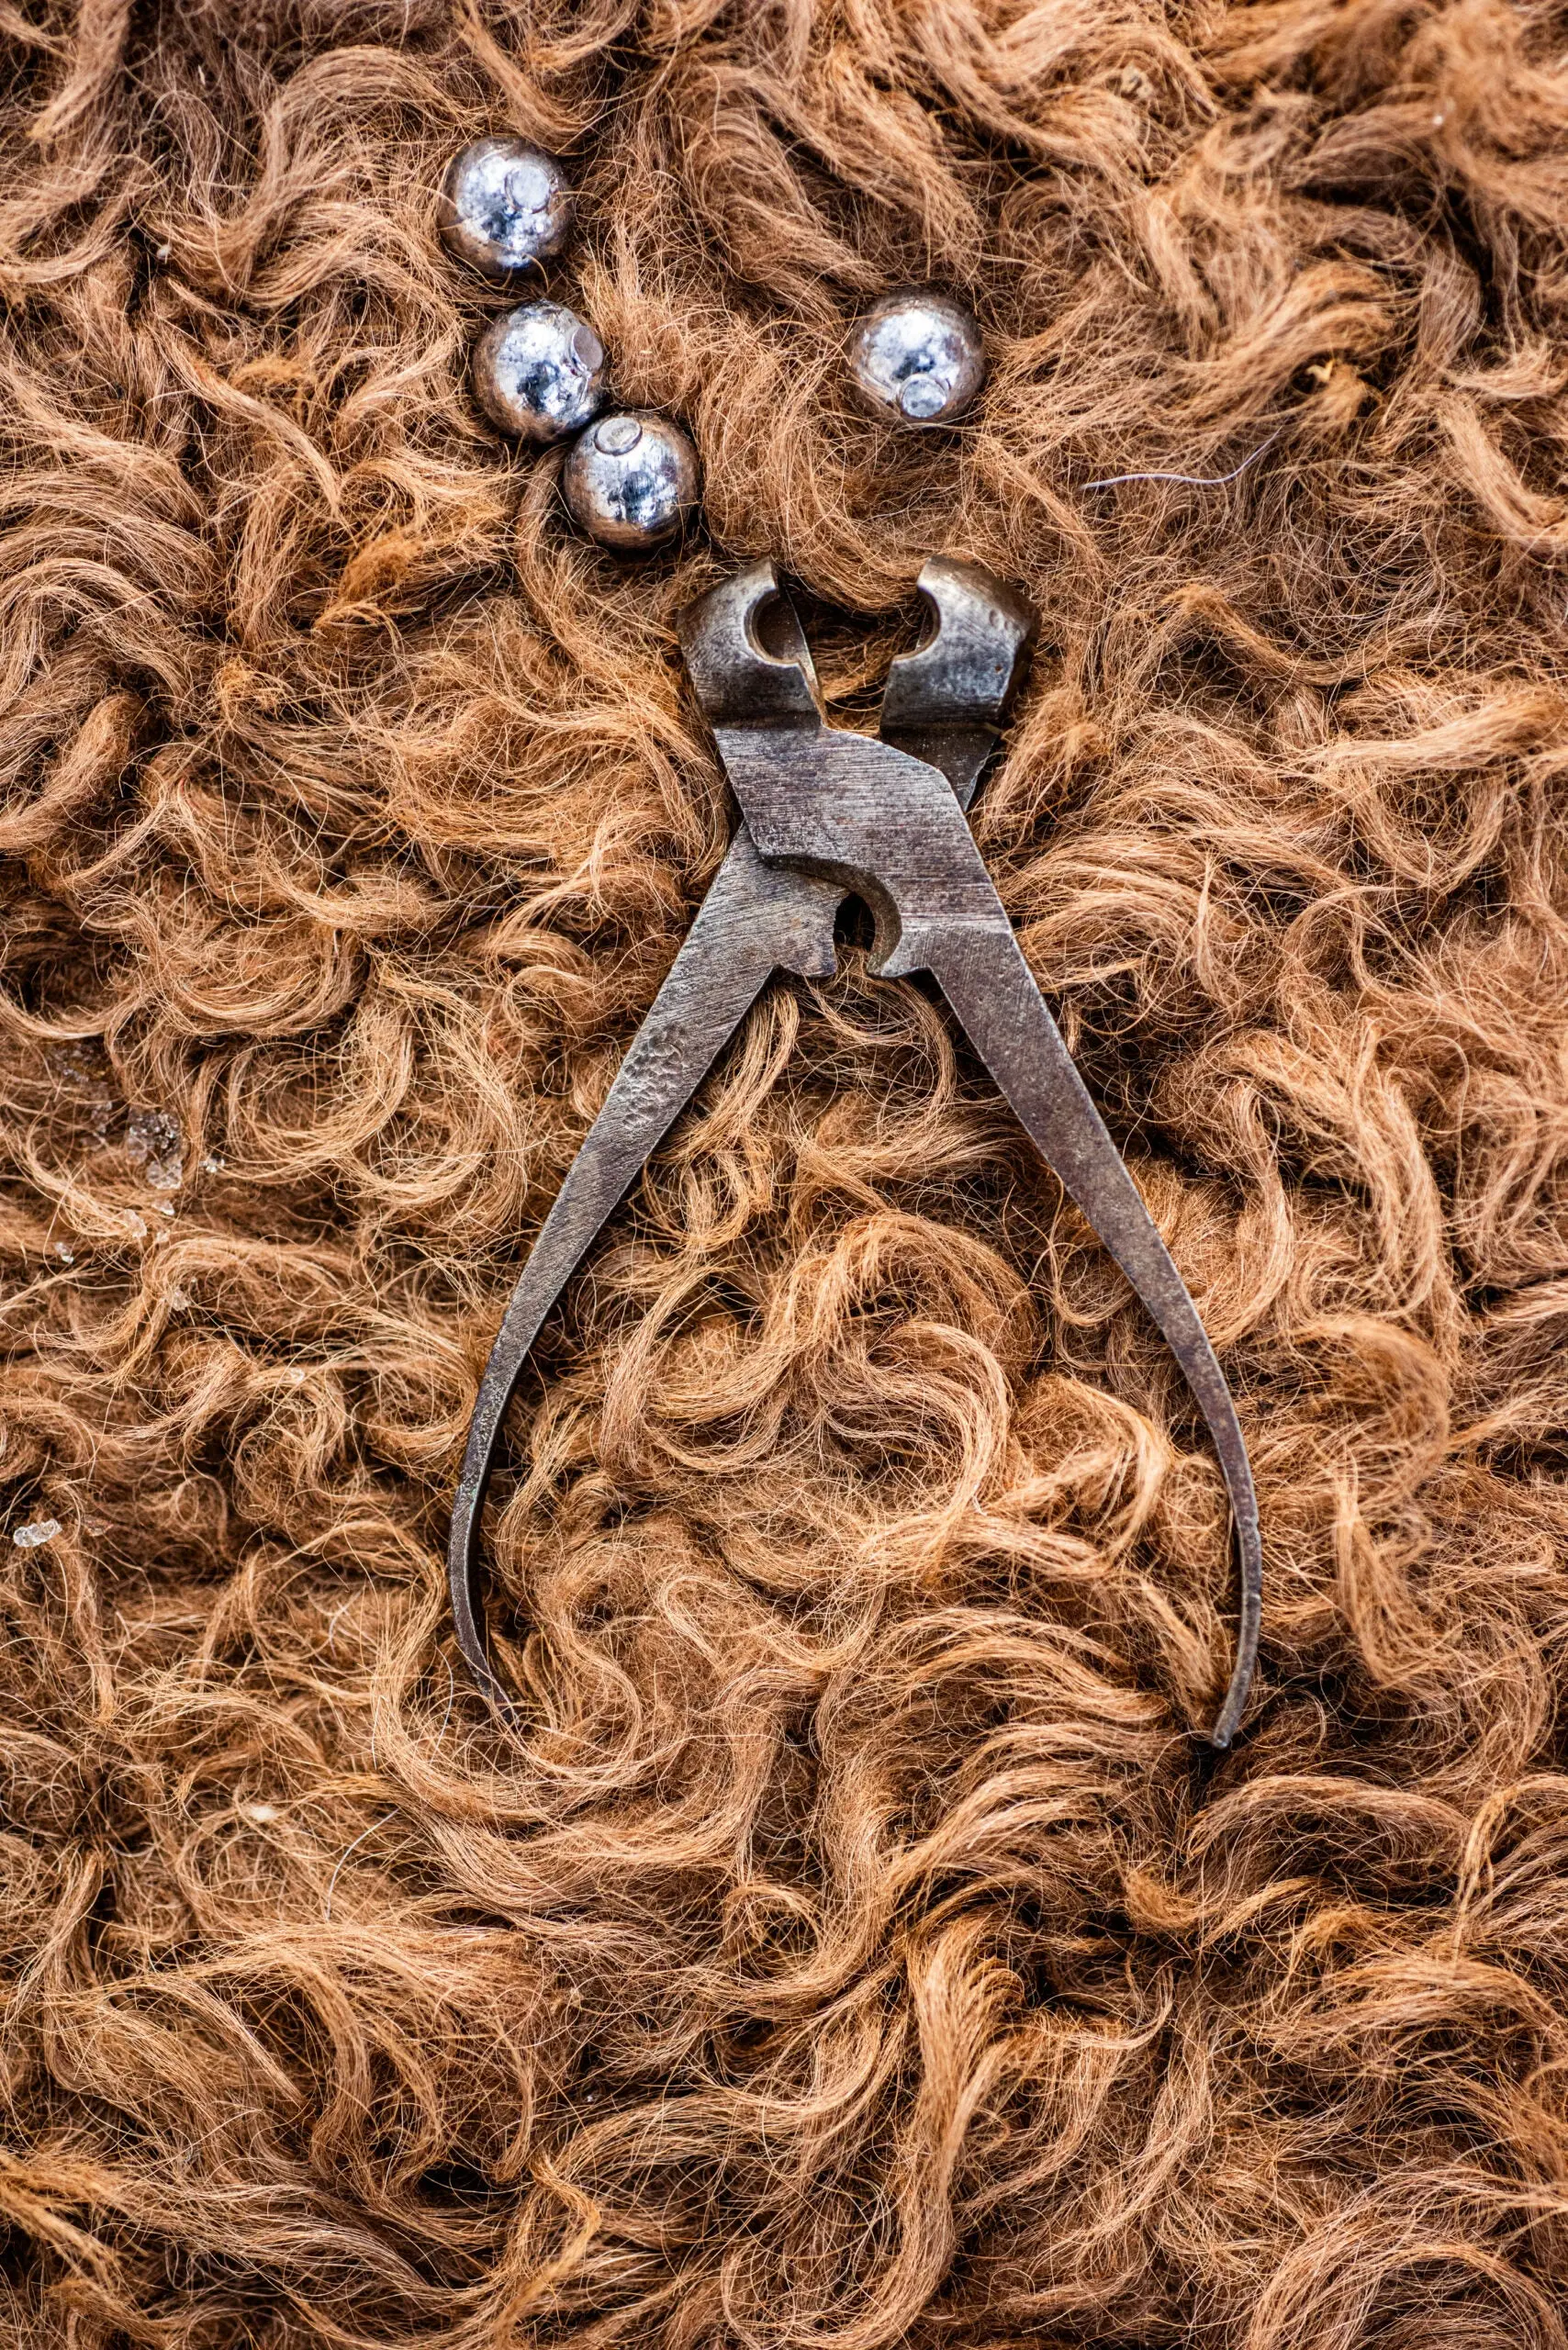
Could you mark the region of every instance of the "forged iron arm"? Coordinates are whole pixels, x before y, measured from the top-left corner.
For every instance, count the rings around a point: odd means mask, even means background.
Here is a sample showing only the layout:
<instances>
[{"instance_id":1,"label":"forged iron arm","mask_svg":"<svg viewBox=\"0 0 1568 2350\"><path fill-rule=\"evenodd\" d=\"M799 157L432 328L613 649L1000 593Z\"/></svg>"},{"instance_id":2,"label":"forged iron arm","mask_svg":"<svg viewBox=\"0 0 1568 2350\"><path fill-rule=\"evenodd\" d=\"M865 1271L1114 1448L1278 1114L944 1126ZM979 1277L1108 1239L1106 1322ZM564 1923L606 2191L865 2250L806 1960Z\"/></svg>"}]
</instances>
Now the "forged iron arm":
<instances>
[{"instance_id":1,"label":"forged iron arm","mask_svg":"<svg viewBox=\"0 0 1568 2350\"><path fill-rule=\"evenodd\" d=\"M478 1685L503 1718L513 1710L488 1662L478 1589L481 1517L506 1413L530 1351L552 1307L635 1176L670 1128L776 968L819 978L834 971L834 923L844 890L831 882L763 864L742 826L570 1169L530 1252L490 1352L472 1416L453 1509L447 1553L451 1598L459 1648Z\"/></svg>"},{"instance_id":2,"label":"forged iron arm","mask_svg":"<svg viewBox=\"0 0 1568 2350\"><path fill-rule=\"evenodd\" d=\"M1035 1146L1132 1284L1180 1366L1215 1446L1235 1523L1240 1574L1239 1624L1231 1680L1210 1737L1216 1749L1228 1747L1243 1712L1256 1661L1261 1615L1261 1553L1258 1505L1244 1439L1227 1383L1189 1292L1065 1045L1009 926L1004 933L990 926L952 933L925 959L960 1024Z\"/></svg>"},{"instance_id":3,"label":"forged iron arm","mask_svg":"<svg viewBox=\"0 0 1568 2350\"><path fill-rule=\"evenodd\" d=\"M875 740L826 728L811 681L785 635L778 652L763 643L756 615L780 594L773 565L759 563L711 592L682 621L688 662L759 855L799 870L826 873L867 899L878 922L874 969L888 977L930 970L1027 1132L1132 1283L1176 1358L1216 1448L1235 1524L1241 1595L1234 1671L1211 1736L1217 1748L1228 1745L1242 1715L1254 1670L1260 1621L1261 1550L1256 1492L1233 1400L1197 1311L1030 974L955 789L930 755L913 757L887 738ZM1022 650L1016 610L1001 599L968 616L971 640L938 690L938 708L982 707L991 689L997 721Z\"/></svg>"}]
</instances>

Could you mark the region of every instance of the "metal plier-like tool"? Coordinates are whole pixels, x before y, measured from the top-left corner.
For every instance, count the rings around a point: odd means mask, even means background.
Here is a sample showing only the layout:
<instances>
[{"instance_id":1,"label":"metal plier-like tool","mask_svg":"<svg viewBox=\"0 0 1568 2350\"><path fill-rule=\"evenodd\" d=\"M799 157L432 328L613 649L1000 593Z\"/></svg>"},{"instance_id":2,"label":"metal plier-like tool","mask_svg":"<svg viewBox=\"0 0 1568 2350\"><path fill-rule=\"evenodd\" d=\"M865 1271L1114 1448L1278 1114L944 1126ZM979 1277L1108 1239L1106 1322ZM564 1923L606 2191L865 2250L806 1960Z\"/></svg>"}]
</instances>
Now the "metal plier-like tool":
<instances>
[{"instance_id":1,"label":"metal plier-like tool","mask_svg":"<svg viewBox=\"0 0 1568 2350\"><path fill-rule=\"evenodd\" d=\"M1245 1706L1260 1633L1261 1570L1257 1502L1244 1441L1229 1390L1189 1294L1039 993L969 830L966 812L1026 660L1034 622L1021 602L985 571L940 557L925 564L918 582L937 622L925 644L891 663L877 738L828 726L804 633L770 561L753 564L688 609L679 626L686 663L744 815L728 854L565 1181L519 1280L485 1371L469 1432L451 1526L449 1562L456 1635L475 1678L504 1718L513 1711L488 1662L477 1600L479 1522L505 1414L531 1347L567 1279L777 968L816 979L834 972L834 918L851 892L867 901L876 921L873 970L885 977L929 970L1030 1136L1137 1291L1179 1361L1211 1433L1229 1496L1240 1558L1240 1621L1233 1675L1211 1738L1227 1746Z\"/></svg>"}]
</instances>

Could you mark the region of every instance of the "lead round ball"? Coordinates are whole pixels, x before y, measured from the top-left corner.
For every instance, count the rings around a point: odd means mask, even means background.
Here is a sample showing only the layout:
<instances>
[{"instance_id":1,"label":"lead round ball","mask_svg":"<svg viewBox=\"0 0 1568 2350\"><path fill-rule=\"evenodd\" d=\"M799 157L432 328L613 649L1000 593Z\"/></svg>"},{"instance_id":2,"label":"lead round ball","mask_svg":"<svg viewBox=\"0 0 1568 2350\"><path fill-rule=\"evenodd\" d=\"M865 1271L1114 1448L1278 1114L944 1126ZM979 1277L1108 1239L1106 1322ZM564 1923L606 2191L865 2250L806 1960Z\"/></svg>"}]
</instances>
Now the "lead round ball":
<instances>
[{"instance_id":1,"label":"lead round ball","mask_svg":"<svg viewBox=\"0 0 1568 2350\"><path fill-rule=\"evenodd\" d=\"M563 489L567 506L581 529L599 544L624 554L656 548L678 532L698 502L699 467L695 448L684 431L667 418L644 411L622 411L602 418L584 431L569 453L563 473Z\"/></svg>"},{"instance_id":2,"label":"lead round ball","mask_svg":"<svg viewBox=\"0 0 1568 2350\"><path fill-rule=\"evenodd\" d=\"M480 338L474 354L473 378L476 396L487 416L501 431L529 442L545 444L566 437L588 423L609 398L605 349L592 328L564 305L543 299L519 307L492 321Z\"/></svg>"},{"instance_id":3,"label":"lead round ball","mask_svg":"<svg viewBox=\"0 0 1568 2350\"><path fill-rule=\"evenodd\" d=\"M877 305L857 325L851 341L850 360L855 385L878 412L906 427L923 429L952 423L969 408L983 384L987 363L979 326L971 314L946 296L924 293L892 297Z\"/></svg>"},{"instance_id":4,"label":"lead round ball","mask_svg":"<svg viewBox=\"0 0 1568 2350\"><path fill-rule=\"evenodd\" d=\"M443 184L438 218L441 235L450 252L496 283L506 284L558 253L569 234L576 200L559 163L523 140L508 136L488 136L470 143L453 159Z\"/></svg>"}]
</instances>

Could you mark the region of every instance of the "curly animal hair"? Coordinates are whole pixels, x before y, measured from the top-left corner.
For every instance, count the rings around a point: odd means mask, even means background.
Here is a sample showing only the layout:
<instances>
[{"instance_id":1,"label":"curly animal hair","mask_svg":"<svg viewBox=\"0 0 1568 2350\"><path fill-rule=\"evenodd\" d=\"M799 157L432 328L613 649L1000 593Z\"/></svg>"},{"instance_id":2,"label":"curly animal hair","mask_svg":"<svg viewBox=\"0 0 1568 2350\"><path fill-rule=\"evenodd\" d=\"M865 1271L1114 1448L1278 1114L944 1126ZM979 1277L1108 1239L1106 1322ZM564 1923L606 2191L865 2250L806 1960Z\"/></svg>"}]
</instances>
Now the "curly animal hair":
<instances>
[{"instance_id":1,"label":"curly animal hair","mask_svg":"<svg viewBox=\"0 0 1568 2350\"><path fill-rule=\"evenodd\" d=\"M0 0L4 1240L0 2331L19 2350L481 2350L566 2344L676 2350L1562 2350L1568 2336L1568 16L1541 0ZM1264 1668L1233 1751L1204 1746L1235 1631L1225 1497L1178 1377L1124 1282L1025 1144L931 991L873 979L851 920L834 980L771 990L575 1285L518 1400L491 1539L497 1653L521 1717L503 1731L454 1663L441 1560L465 1421L515 1270L723 850L734 817L675 648L674 612L740 559L772 554L801 586L830 702L853 725L916 625L915 572L944 550L1019 582L1043 617L1035 677L974 822L1022 942L1213 1334L1248 1426L1267 1543ZM677 552L623 565L575 537L557 498L559 458L507 445L472 400L468 351L509 297L452 263L434 233L444 162L485 129L520 131L567 160L582 226L549 282L603 337L623 399L680 415L701 452L705 520ZM969 302L991 353L984 402L953 432L901 436L853 403L845 338L869 302L913 281Z\"/></svg>"}]
</instances>

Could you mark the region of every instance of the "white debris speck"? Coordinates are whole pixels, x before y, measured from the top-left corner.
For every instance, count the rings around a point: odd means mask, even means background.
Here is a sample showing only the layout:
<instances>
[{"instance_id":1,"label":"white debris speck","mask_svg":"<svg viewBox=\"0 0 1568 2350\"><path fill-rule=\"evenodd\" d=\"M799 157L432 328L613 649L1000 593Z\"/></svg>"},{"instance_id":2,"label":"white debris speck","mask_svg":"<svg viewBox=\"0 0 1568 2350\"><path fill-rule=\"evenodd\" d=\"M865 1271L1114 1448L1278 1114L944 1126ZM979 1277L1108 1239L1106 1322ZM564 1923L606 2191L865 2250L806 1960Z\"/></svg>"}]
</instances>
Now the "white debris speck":
<instances>
[{"instance_id":1,"label":"white debris speck","mask_svg":"<svg viewBox=\"0 0 1568 2350\"><path fill-rule=\"evenodd\" d=\"M156 258L161 262L167 262L171 256L172 247L170 243L165 242L159 245L156 249Z\"/></svg>"},{"instance_id":2,"label":"white debris speck","mask_svg":"<svg viewBox=\"0 0 1568 2350\"><path fill-rule=\"evenodd\" d=\"M302 1385L305 1382L307 1374L303 1369L296 1368L290 1371L290 1380L292 1384L297 1387Z\"/></svg>"},{"instance_id":3,"label":"white debris speck","mask_svg":"<svg viewBox=\"0 0 1568 2350\"><path fill-rule=\"evenodd\" d=\"M279 1815L275 1807L265 1802L253 1802L243 1804L241 1807L243 1818L257 1825L265 1825L275 1821Z\"/></svg>"},{"instance_id":4,"label":"white debris speck","mask_svg":"<svg viewBox=\"0 0 1568 2350\"><path fill-rule=\"evenodd\" d=\"M149 1187L162 1192L179 1189L184 1174L183 1139L178 1123L168 1112L156 1109L136 1109L128 1117L125 1148L131 1162L144 1166Z\"/></svg>"},{"instance_id":5,"label":"white debris speck","mask_svg":"<svg viewBox=\"0 0 1568 2350\"><path fill-rule=\"evenodd\" d=\"M46 1050L46 1063L63 1094L74 1097L87 1113L93 1144L101 1147L108 1142L110 1127L122 1108L110 1082L113 1073L98 1043L76 1039Z\"/></svg>"},{"instance_id":6,"label":"white debris speck","mask_svg":"<svg viewBox=\"0 0 1568 2350\"><path fill-rule=\"evenodd\" d=\"M74 1251L65 1241L57 1241L54 1245L55 1254L63 1264L70 1265L74 1262Z\"/></svg>"},{"instance_id":7,"label":"white debris speck","mask_svg":"<svg viewBox=\"0 0 1568 2350\"><path fill-rule=\"evenodd\" d=\"M12 1537L14 1545L20 1549L28 1549L41 1546L53 1539L62 1530L60 1521L51 1517L25 1525L14 1530Z\"/></svg>"},{"instance_id":8,"label":"white debris speck","mask_svg":"<svg viewBox=\"0 0 1568 2350\"><path fill-rule=\"evenodd\" d=\"M217 1154L209 1153L200 1161L202 1172L212 1174L223 1172L226 1167L226 1162L222 1157Z\"/></svg>"},{"instance_id":9,"label":"white debris speck","mask_svg":"<svg viewBox=\"0 0 1568 2350\"><path fill-rule=\"evenodd\" d=\"M133 1237L145 1238L148 1231L147 1224L138 1212L133 1210L126 1212L126 1223L129 1230Z\"/></svg>"},{"instance_id":10,"label":"white debris speck","mask_svg":"<svg viewBox=\"0 0 1568 2350\"><path fill-rule=\"evenodd\" d=\"M170 1305L177 1310L186 1308L190 1303L188 1295L182 1288L175 1286L171 1289L168 1294Z\"/></svg>"},{"instance_id":11,"label":"white debris speck","mask_svg":"<svg viewBox=\"0 0 1568 2350\"><path fill-rule=\"evenodd\" d=\"M176 1212L174 1205L171 1203L162 1202L157 1204L157 1213L167 1218L173 1218Z\"/></svg>"}]
</instances>

